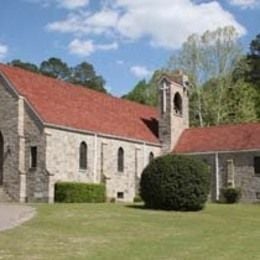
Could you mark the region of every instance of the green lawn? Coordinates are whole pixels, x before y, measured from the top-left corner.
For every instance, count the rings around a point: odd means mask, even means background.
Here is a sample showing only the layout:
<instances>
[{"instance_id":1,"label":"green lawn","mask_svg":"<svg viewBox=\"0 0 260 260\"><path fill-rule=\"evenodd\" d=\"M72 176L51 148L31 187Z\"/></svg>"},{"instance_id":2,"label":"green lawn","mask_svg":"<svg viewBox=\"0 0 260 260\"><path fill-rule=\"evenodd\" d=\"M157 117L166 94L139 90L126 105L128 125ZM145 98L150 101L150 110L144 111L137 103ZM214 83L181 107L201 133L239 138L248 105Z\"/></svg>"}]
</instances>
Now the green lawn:
<instances>
[{"instance_id":1,"label":"green lawn","mask_svg":"<svg viewBox=\"0 0 260 260\"><path fill-rule=\"evenodd\" d=\"M0 259L14 259L18 260L43 259L140 259L150 260L154 259L158 260L165 259L201 259L205 260L212 259L245 260L250 259L260 259L260 205L224 205L210 204L204 211L192 213L181 213L145 210L120 204L57 204L53 205L39 204L34 206L39 210L37 216L30 221L14 229L0 233Z\"/></svg>"}]
</instances>

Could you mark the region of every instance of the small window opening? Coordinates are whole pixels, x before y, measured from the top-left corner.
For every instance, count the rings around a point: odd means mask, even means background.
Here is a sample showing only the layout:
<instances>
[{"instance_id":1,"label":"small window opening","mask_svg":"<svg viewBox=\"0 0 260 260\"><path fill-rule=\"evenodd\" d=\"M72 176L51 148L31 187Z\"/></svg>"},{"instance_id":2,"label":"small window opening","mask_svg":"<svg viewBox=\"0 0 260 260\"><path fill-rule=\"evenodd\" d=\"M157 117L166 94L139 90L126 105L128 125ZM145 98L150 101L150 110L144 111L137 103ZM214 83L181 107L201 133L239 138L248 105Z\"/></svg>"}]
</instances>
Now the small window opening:
<instances>
[{"instance_id":1,"label":"small window opening","mask_svg":"<svg viewBox=\"0 0 260 260\"><path fill-rule=\"evenodd\" d=\"M31 149L31 155L30 168L36 168L37 166L37 146L32 146Z\"/></svg>"},{"instance_id":2,"label":"small window opening","mask_svg":"<svg viewBox=\"0 0 260 260\"><path fill-rule=\"evenodd\" d=\"M124 199L124 192L117 192L117 198L120 199Z\"/></svg>"},{"instance_id":3,"label":"small window opening","mask_svg":"<svg viewBox=\"0 0 260 260\"><path fill-rule=\"evenodd\" d=\"M176 93L174 97L174 111L176 115L182 115L182 108L183 110L182 105L182 99L180 94L178 93Z\"/></svg>"},{"instance_id":4,"label":"small window opening","mask_svg":"<svg viewBox=\"0 0 260 260\"><path fill-rule=\"evenodd\" d=\"M256 157L254 159L254 170L256 175L260 175L260 156Z\"/></svg>"},{"instance_id":5,"label":"small window opening","mask_svg":"<svg viewBox=\"0 0 260 260\"><path fill-rule=\"evenodd\" d=\"M153 152L150 152L149 157L149 163L151 163L154 158L154 156Z\"/></svg>"},{"instance_id":6,"label":"small window opening","mask_svg":"<svg viewBox=\"0 0 260 260\"><path fill-rule=\"evenodd\" d=\"M87 169L87 144L84 142L83 141L80 145L80 153L79 164L79 168L84 170Z\"/></svg>"},{"instance_id":7,"label":"small window opening","mask_svg":"<svg viewBox=\"0 0 260 260\"><path fill-rule=\"evenodd\" d=\"M123 172L124 170L124 151L122 147L121 146L118 150L118 172Z\"/></svg>"}]
</instances>

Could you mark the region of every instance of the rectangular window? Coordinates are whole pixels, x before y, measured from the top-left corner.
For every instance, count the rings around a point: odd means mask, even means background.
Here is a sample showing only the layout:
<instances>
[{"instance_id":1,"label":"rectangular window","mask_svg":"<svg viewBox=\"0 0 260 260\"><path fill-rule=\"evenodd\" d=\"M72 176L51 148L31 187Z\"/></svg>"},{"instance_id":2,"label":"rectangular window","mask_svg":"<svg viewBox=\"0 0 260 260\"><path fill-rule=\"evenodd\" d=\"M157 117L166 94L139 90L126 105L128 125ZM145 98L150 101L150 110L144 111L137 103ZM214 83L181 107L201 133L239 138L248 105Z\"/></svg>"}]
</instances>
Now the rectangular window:
<instances>
[{"instance_id":1,"label":"rectangular window","mask_svg":"<svg viewBox=\"0 0 260 260\"><path fill-rule=\"evenodd\" d=\"M30 168L36 168L37 166L37 148L36 146L32 146L31 149L31 155Z\"/></svg>"},{"instance_id":2,"label":"rectangular window","mask_svg":"<svg viewBox=\"0 0 260 260\"><path fill-rule=\"evenodd\" d=\"M119 199L123 199L124 197L124 192L117 192L117 198Z\"/></svg>"},{"instance_id":3,"label":"rectangular window","mask_svg":"<svg viewBox=\"0 0 260 260\"><path fill-rule=\"evenodd\" d=\"M254 170L256 175L260 175L260 156L256 157L254 159Z\"/></svg>"}]
</instances>

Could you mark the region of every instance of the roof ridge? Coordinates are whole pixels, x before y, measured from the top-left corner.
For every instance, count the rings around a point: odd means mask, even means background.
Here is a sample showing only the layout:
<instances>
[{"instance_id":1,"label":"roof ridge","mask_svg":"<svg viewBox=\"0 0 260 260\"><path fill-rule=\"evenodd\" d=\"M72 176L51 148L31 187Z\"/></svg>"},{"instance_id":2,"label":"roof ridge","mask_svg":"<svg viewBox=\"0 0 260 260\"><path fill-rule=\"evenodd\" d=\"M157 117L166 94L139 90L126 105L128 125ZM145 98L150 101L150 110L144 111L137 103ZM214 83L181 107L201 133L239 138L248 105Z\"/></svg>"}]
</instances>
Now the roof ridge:
<instances>
[{"instance_id":1,"label":"roof ridge","mask_svg":"<svg viewBox=\"0 0 260 260\"><path fill-rule=\"evenodd\" d=\"M214 125L199 127L192 127L185 129L185 131L188 130L195 130L210 129L223 128L234 127L238 127L250 125L257 125L259 124L260 126L260 121L256 121L258 122L248 122L236 123L230 124L232 123L226 124Z\"/></svg>"},{"instance_id":2,"label":"roof ridge","mask_svg":"<svg viewBox=\"0 0 260 260\"><path fill-rule=\"evenodd\" d=\"M19 67L8 65L9 64L0 63L0 70L1 72L5 74L3 71L1 71L1 66L7 67L8 68L12 70L15 70L32 75L36 77L41 77L49 80L55 82L61 83L69 87L80 87L85 90L83 91L88 91L104 97L116 100L120 102L127 103L128 103L134 106L144 107L144 108L153 110L157 110L157 108L150 105L141 104L137 102L125 99L111 95L107 93L103 93L99 91L89 88L89 87L78 84L74 84L60 79L51 77L40 73L36 73Z\"/></svg>"}]
</instances>

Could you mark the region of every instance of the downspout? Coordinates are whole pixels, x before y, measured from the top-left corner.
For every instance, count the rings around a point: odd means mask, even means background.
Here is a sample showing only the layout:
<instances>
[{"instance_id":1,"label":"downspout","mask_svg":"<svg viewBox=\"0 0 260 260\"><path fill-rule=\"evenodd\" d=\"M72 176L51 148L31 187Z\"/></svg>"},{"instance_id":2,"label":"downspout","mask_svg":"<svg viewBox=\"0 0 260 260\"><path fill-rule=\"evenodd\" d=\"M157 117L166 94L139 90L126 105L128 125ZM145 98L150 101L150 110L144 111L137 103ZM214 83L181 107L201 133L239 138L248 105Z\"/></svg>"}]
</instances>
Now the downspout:
<instances>
[{"instance_id":1,"label":"downspout","mask_svg":"<svg viewBox=\"0 0 260 260\"><path fill-rule=\"evenodd\" d=\"M94 163L93 168L93 182L96 183L98 182L97 177L97 153L98 155L97 146L97 134L95 134L94 137L94 156L93 165Z\"/></svg>"},{"instance_id":2,"label":"downspout","mask_svg":"<svg viewBox=\"0 0 260 260\"><path fill-rule=\"evenodd\" d=\"M19 97L18 102L18 128L19 148L19 157L18 161L19 177L19 202L26 202L26 181L25 162L25 140L24 121L24 99L23 97Z\"/></svg>"},{"instance_id":3,"label":"downspout","mask_svg":"<svg viewBox=\"0 0 260 260\"><path fill-rule=\"evenodd\" d=\"M218 201L220 196L219 189L219 154L217 153L215 153L215 173L216 177L215 175L216 185L216 201Z\"/></svg>"},{"instance_id":4,"label":"downspout","mask_svg":"<svg viewBox=\"0 0 260 260\"><path fill-rule=\"evenodd\" d=\"M143 143L143 170L145 168L147 164L146 157L146 143Z\"/></svg>"}]
</instances>

